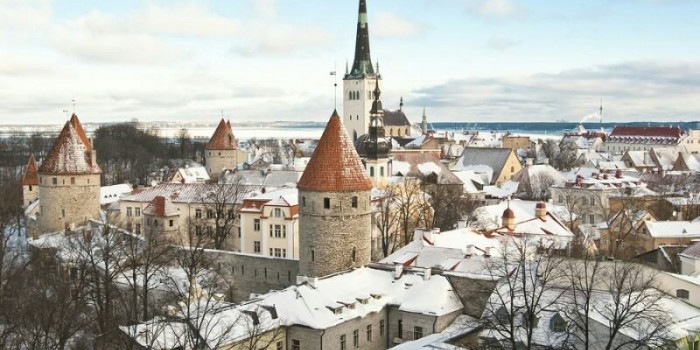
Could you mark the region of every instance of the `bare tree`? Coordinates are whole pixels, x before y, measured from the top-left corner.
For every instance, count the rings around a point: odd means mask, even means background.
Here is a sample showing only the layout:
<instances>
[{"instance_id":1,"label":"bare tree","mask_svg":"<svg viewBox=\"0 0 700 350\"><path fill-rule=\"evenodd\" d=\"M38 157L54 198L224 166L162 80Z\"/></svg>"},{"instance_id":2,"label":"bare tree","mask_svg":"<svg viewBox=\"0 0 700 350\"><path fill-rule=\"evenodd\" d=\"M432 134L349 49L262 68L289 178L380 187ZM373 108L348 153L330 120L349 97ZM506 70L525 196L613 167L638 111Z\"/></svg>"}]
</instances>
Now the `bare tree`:
<instances>
[{"instance_id":1,"label":"bare tree","mask_svg":"<svg viewBox=\"0 0 700 350\"><path fill-rule=\"evenodd\" d=\"M544 312L554 308L566 291L555 283L561 276L561 258L547 254L535 255L535 251L542 248L537 242L515 238L505 241L499 257L486 258L485 269L492 278L498 278L499 282L491 296L482 317L485 327L488 331L486 346L494 348L521 349L532 349L546 344L537 344L533 337L533 332ZM567 343L567 339L550 339L554 345L562 345Z\"/></svg>"},{"instance_id":2,"label":"bare tree","mask_svg":"<svg viewBox=\"0 0 700 350\"><path fill-rule=\"evenodd\" d=\"M215 249L224 249L228 240L238 228L238 216L241 207L240 204L250 191L250 187L246 185L240 175L234 174L232 178L228 179L226 183L209 184L206 192L201 199L202 204L206 211L206 218L209 222L213 221L213 232L207 232L212 240Z\"/></svg>"},{"instance_id":3,"label":"bare tree","mask_svg":"<svg viewBox=\"0 0 700 350\"><path fill-rule=\"evenodd\" d=\"M427 202L425 193L421 190L418 179L405 177L400 181L391 185L395 188L391 189L395 195L398 217L403 245L410 243L413 239L413 230L421 224L426 226L432 222L432 210Z\"/></svg>"},{"instance_id":4,"label":"bare tree","mask_svg":"<svg viewBox=\"0 0 700 350\"><path fill-rule=\"evenodd\" d=\"M397 195L395 192L396 188L392 186L388 186L385 190L383 196L378 200L373 208L372 217L372 221L378 232L381 245L381 252L383 257L386 257L392 253L401 246L402 241L399 234L400 230L399 223L398 206L395 197Z\"/></svg>"}]
</instances>

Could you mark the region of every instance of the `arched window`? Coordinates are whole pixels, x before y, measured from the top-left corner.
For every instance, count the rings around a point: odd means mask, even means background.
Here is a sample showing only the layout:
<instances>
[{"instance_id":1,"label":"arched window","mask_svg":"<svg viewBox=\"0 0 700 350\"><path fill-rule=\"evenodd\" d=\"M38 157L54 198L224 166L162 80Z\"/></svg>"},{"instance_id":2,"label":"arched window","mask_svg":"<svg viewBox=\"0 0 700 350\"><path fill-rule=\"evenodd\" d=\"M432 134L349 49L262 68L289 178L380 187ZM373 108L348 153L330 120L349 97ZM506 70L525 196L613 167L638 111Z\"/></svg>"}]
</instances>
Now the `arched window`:
<instances>
[{"instance_id":1,"label":"arched window","mask_svg":"<svg viewBox=\"0 0 700 350\"><path fill-rule=\"evenodd\" d=\"M374 167L370 166L370 177L373 177L374 175Z\"/></svg>"},{"instance_id":2,"label":"arched window","mask_svg":"<svg viewBox=\"0 0 700 350\"><path fill-rule=\"evenodd\" d=\"M689 299L689 291L684 289L677 289L676 291L676 295L678 298L685 299Z\"/></svg>"},{"instance_id":3,"label":"arched window","mask_svg":"<svg viewBox=\"0 0 700 350\"><path fill-rule=\"evenodd\" d=\"M407 127L405 130L405 135L408 135L409 134L409 130Z\"/></svg>"},{"instance_id":4,"label":"arched window","mask_svg":"<svg viewBox=\"0 0 700 350\"><path fill-rule=\"evenodd\" d=\"M355 131L353 131L353 141L356 141L357 139L357 132Z\"/></svg>"},{"instance_id":5,"label":"arched window","mask_svg":"<svg viewBox=\"0 0 700 350\"><path fill-rule=\"evenodd\" d=\"M353 98L353 93L354 92L350 91L348 97L351 101Z\"/></svg>"},{"instance_id":6,"label":"arched window","mask_svg":"<svg viewBox=\"0 0 700 350\"><path fill-rule=\"evenodd\" d=\"M384 167L382 166L380 166L380 176L384 176Z\"/></svg>"},{"instance_id":7,"label":"arched window","mask_svg":"<svg viewBox=\"0 0 700 350\"><path fill-rule=\"evenodd\" d=\"M392 136L394 136L393 133L393 128L390 128L390 132L389 130L390 136L394 137Z\"/></svg>"},{"instance_id":8,"label":"arched window","mask_svg":"<svg viewBox=\"0 0 700 350\"><path fill-rule=\"evenodd\" d=\"M357 196L353 196L351 200L351 204L352 208L357 208L358 206L358 198Z\"/></svg>"},{"instance_id":9,"label":"arched window","mask_svg":"<svg viewBox=\"0 0 700 350\"><path fill-rule=\"evenodd\" d=\"M402 135L402 129L398 129L398 136L401 137Z\"/></svg>"}]
</instances>

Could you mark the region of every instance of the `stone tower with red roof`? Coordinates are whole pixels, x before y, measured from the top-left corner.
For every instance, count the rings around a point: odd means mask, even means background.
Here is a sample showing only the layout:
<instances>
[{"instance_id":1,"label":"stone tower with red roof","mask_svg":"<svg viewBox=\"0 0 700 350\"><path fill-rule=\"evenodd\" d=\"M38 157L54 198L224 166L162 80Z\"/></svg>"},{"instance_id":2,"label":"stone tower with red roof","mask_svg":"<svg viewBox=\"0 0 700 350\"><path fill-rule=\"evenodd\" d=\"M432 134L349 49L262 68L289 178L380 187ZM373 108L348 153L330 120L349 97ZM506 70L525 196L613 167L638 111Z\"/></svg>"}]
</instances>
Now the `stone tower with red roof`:
<instances>
[{"instance_id":1,"label":"stone tower with red roof","mask_svg":"<svg viewBox=\"0 0 700 350\"><path fill-rule=\"evenodd\" d=\"M73 114L70 121L66 122L62 130L56 139L48 155L44 160L38 170L38 179L40 207L38 221L38 228L41 233L57 231L81 225L90 219L99 218L100 200L100 178L101 170L97 163L96 154L77 116Z\"/></svg>"},{"instance_id":2,"label":"stone tower with red roof","mask_svg":"<svg viewBox=\"0 0 700 350\"><path fill-rule=\"evenodd\" d=\"M297 186L299 193L299 275L310 277L321 277L348 269L365 265L370 262L371 248L370 244L371 216L370 195L372 184L338 114L334 111L308 164Z\"/></svg>"},{"instance_id":3,"label":"stone tower with red roof","mask_svg":"<svg viewBox=\"0 0 700 350\"><path fill-rule=\"evenodd\" d=\"M231 170L236 169L238 162L237 156L238 150L238 143L234 136L230 122L226 121L222 118L215 131L205 148L206 168L209 174L212 179L218 179L225 169Z\"/></svg>"},{"instance_id":4,"label":"stone tower with red roof","mask_svg":"<svg viewBox=\"0 0 700 350\"><path fill-rule=\"evenodd\" d=\"M31 154L22 179L23 195L23 207L26 208L35 201L39 198L39 180L37 164L35 158L33 154Z\"/></svg>"}]
</instances>

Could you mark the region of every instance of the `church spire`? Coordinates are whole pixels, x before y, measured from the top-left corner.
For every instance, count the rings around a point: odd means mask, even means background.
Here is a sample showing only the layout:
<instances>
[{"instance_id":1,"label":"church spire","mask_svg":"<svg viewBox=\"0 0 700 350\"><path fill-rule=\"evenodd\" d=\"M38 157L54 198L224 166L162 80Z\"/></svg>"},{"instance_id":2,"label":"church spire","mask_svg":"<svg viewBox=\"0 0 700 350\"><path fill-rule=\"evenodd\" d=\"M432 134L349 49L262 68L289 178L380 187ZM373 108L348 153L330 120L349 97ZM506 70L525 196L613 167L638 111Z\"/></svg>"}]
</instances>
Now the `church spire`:
<instances>
[{"instance_id":1,"label":"church spire","mask_svg":"<svg viewBox=\"0 0 700 350\"><path fill-rule=\"evenodd\" d=\"M390 142L386 139L383 118L383 109L381 99L381 90L380 92L378 81L375 81L375 87L373 95L374 99L370 113L369 135L365 141L365 149L367 154L367 158L375 160L380 159L387 158L391 147Z\"/></svg>"},{"instance_id":2,"label":"church spire","mask_svg":"<svg viewBox=\"0 0 700 350\"><path fill-rule=\"evenodd\" d=\"M369 36L367 16L366 0L359 0L359 5L357 29L354 62L349 76L356 77L373 76L375 73L371 61L370 55Z\"/></svg>"}]
</instances>

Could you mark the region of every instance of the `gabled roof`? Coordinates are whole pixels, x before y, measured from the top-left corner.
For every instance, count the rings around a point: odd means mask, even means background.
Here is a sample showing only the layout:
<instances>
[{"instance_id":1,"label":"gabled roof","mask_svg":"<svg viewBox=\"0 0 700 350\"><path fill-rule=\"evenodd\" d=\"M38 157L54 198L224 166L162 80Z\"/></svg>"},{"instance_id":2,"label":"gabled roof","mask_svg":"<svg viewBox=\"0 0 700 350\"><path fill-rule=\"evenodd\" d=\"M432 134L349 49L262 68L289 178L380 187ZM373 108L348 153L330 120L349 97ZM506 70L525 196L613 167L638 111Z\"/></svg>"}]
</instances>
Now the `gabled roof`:
<instances>
[{"instance_id":1,"label":"gabled roof","mask_svg":"<svg viewBox=\"0 0 700 350\"><path fill-rule=\"evenodd\" d=\"M300 190L324 192L345 192L372 189L372 184L348 135L337 112L335 109L304 172L297 185Z\"/></svg>"},{"instance_id":2,"label":"gabled roof","mask_svg":"<svg viewBox=\"0 0 700 350\"><path fill-rule=\"evenodd\" d=\"M39 185L39 181L38 174L37 165L33 154L31 154L26 168L22 180L22 185L25 186Z\"/></svg>"},{"instance_id":3,"label":"gabled roof","mask_svg":"<svg viewBox=\"0 0 700 350\"><path fill-rule=\"evenodd\" d=\"M436 183L442 185L463 185L463 182L440 162L429 153L415 152L409 153L397 153L392 161L392 176L396 175L421 178L426 178L430 176L437 176Z\"/></svg>"},{"instance_id":4,"label":"gabled roof","mask_svg":"<svg viewBox=\"0 0 700 350\"><path fill-rule=\"evenodd\" d=\"M238 144L232 131L231 125L222 118L210 140L209 141L206 146L206 150L234 150L238 148Z\"/></svg>"},{"instance_id":5,"label":"gabled roof","mask_svg":"<svg viewBox=\"0 0 700 350\"><path fill-rule=\"evenodd\" d=\"M162 196L156 196L144 209L143 214L146 215L158 217L168 217L177 216L180 214L177 208L173 205L171 201Z\"/></svg>"},{"instance_id":6,"label":"gabled roof","mask_svg":"<svg viewBox=\"0 0 700 350\"><path fill-rule=\"evenodd\" d=\"M91 147L85 144L84 137L84 131L82 134L76 129L71 121L67 122L55 141L47 156L42 163L39 169L39 174L97 174L101 173L101 169L97 164L96 159L92 159ZM75 120L77 123L77 116Z\"/></svg>"},{"instance_id":7,"label":"gabled roof","mask_svg":"<svg viewBox=\"0 0 700 350\"><path fill-rule=\"evenodd\" d=\"M678 138L684 134L684 131L679 127L648 126L647 127L629 126L615 126L610 135L610 137L625 136L663 137L667 137Z\"/></svg>"},{"instance_id":8,"label":"gabled roof","mask_svg":"<svg viewBox=\"0 0 700 350\"><path fill-rule=\"evenodd\" d=\"M87 150L90 151L92 150L92 145L83 128L76 114L74 113L73 113L70 120L71 125L76 129L76 131L83 142L86 146Z\"/></svg>"},{"instance_id":9,"label":"gabled roof","mask_svg":"<svg viewBox=\"0 0 700 350\"><path fill-rule=\"evenodd\" d=\"M388 110L384 110L383 117L384 124L386 127L397 126L410 126L411 124L402 110L398 110L392 111Z\"/></svg>"},{"instance_id":10,"label":"gabled roof","mask_svg":"<svg viewBox=\"0 0 700 350\"><path fill-rule=\"evenodd\" d=\"M489 169L491 170L494 178L500 174L506 163L509 157L513 151L508 148L484 148L466 147L452 170L456 171L469 170L485 171Z\"/></svg>"}]
</instances>

